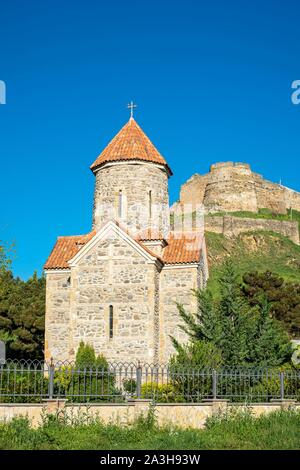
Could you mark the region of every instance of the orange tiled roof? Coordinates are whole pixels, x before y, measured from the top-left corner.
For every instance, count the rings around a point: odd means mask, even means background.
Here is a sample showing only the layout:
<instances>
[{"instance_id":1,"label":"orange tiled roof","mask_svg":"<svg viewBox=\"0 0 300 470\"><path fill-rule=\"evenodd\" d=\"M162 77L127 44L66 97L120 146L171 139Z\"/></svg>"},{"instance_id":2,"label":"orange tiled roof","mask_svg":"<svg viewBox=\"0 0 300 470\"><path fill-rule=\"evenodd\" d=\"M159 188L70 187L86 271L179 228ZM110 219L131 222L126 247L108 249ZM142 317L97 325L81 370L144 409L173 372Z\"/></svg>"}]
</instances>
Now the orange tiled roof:
<instances>
[{"instance_id":1,"label":"orange tiled roof","mask_svg":"<svg viewBox=\"0 0 300 470\"><path fill-rule=\"evenodd\" d=\"M162 233L158 229L154 228L147 228L144 230L140 231L137 235L136 239L141 241L145 241L156 240L154 241L160 240L164 240L165 238Z\"/></svg>"},{"instance_id":2,"label":"orange tiled roof","mask_svg":"<svg viewBox=\"0 0 300 470\"><path fill-rule=\"evenodd\" d=\"M160 164L165 166L170 174L172 173L165 159L160 154L153 144L133 118L130 118L128 122L123 127L102 152L91 166L90 168L94 170L103 164L107 162L129 160L141 160Z\"/></svg>"},{"instance_id":3,"label":"orange tiled roof","mask_svg":"<svg viewBox=\"0 0 300 470\"><path fill-rule=\"evenodd\" d=\"M139 240L141 239L135 239L138 244L151 255L155 257L165 264L173 264L194 263L199 262L200 258L203 236L195 233L177 238L172 232L167 241L167 245L163 251L163 255L160 257L154 253ZM57 241L47 261L44 266L44 269L68 269L69 267L68 261L72 259L87 242L92 239L96 232L97 231L93 231L88 234L80 236L74 236L58 237Z\"/></svg>"},{"instance_id":4,"label":"orange tiled roof","mask_svg":"<svg viewBox=\"0 0 300 470\"><path fill-rule=\"evenodd\" d=\"M68 261L74 257L77 253L97 232L93 231L88 234L76 236L70 236L58 237L56 242L49 257L44 266L44 269L65 269L69 268Z\"/></svg>"},{"instance_id":5,"label":"orange tiled roof","mask_svg":"<svg viewBox=\"0 0 300 470\"><path fill-rule=\"evenodd\" d=\"M172 232L167 240L167 246L164 248L162 257L165 264L176 264L195 263L200 261L201 252L203 240L203 235L195 232L189 232L187 235L181 234L180 238L173 233Z\"/></svg>"}]
</instances>

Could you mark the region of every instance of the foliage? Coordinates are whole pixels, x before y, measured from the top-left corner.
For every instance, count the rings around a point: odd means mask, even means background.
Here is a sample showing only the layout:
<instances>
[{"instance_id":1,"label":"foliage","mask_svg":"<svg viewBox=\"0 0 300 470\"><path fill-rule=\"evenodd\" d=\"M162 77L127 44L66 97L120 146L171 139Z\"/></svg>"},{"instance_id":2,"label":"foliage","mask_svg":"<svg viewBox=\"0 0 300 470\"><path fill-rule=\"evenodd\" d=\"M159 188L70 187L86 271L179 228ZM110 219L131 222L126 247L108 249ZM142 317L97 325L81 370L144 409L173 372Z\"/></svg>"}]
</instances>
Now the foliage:
<instances>
[{"instance_id":1,"label":"foliage","mask_svg":"<svg viewBox=\"0 0 300 470\"><path fill-rule=\"evenodd\" d=\"M107 401L116 401L121 399L121 392L116 388L115 384L116 380L114 371L110 369L107 361L102 354L96 356L94 349L91 345L81 342L77 352L74 366L72 365L61 366L55 370L54 381L55 389L59 394L63 394L69 401L76 402Z\"/></svg>"},{"instance_id":2,"label":"foliage","mask_svg":"<svg viewBox=\"0 0 300 470\"><path fill-rule=\"evenodd\" d=\"M260 272L264 272L267 270L281 277L287 282L300 283L300 246L295 244L287 238L279 234L265 231L253 231L246 233L242 233L235 237L228 238L220 234L210 232L206 232L206 239L208 251L208 257L210 269L210 274L208 282L208 286L215 297L219 297L219 287L218 280L222 274L222 265L226 258L230 257L234 265L235 269L241 280L244 274L255 271Z\"/></svg>"},{"instance_id":3,"label":"foliage","mask_svg":"<svg viewBox=\"0 0 300 470\"><path fill-rule=\"evenodd\" d=\"M96 355L94 347L81 341L78 348L75 361L75 367L79 369L83 369L89 367L102 369L108 371L108 363L106 359L103 354Z\"/></svg>"},{"instance_id":4,"label":"foliage","mask_svg":"<svg viewBox=\"0 0 300 470\"><path fill-rule=\"evenodd\" d=\"M278 214L266 208L261 208L256 212L246 211L222 212L217 212L209 215L210 217L219 216L230 215L235 217L244 218L262 219L290 221L297 221L299 225L299 231L300 229L300 211L288 209L286 214Z\"/></svg>"},{"instance_id":5,"label":"foliage","mask_svg":"<svg viewBox=\"0 0 300 470\"><path fill-rule=\"evenodd\" d=\"M18 278L14 278L11 272L4 269L0 274L0 336L7 340L7 357L14 359L39 359L43 358L44 340L45 291L45 277L38 278L36 273L27 281L23 281Z\"/></svg>"},{"instance_id":6,"label":"foliage","mask_svg":"<svg viewBox=\"0 0 300 470\"><path fill-rule=\"evenodd\" d=\"M200 343L195 349L191 349L190 360L194 363L199 359L199 366L203 366L206 353L199 354L199 349L207 347L207 341L214 350L212 355L207 354L207 365L213 358L218 360L218 365L241 367L242 366L277 366L290 360L292 349L288 336L279 323L269 316L269 306L266 302L253 308L243 294L237 273L231 260L225 260L219 282L220 288L220 298L215 300L209 291L195 291L198 301L198 311L194 314L186 312L182 305L178 306L180 316L183 321L182 329L187 333L193 343ZM173 343L177 351L179 359L188 357L185 351L186 347L181 346L173 339Z\"/></svg>"},{"instance_id":7,"label":"foliage","mask_svg":"<svg viewBox=\"0 0 300 470\"><path fill-rule=\"evenodd\" d=\"M170 373L170 382L174 390L174 394L179 398L175 401L190 401L199 402L204 398L210 396L212 392L212 384L211 369L219 367L222 363L222 358L220 350L211 342L206 339L193 340L188 345L181 345L173 338L173 343L177 352L170 359L169 365Z\"/></svg>"},{"instance_id":8,"label":"foliage","mask_svg":"<svg viewBox=\"0 0 300 470\"><path fill-rule=\"evenodd\" d=\"M126 378L122 380L123 388L128 394L133 395L136 393L137 385L136 380L132 378Z\"/></svg>"},{"instance_id":9,"label":"foliage","mask_svg":"<svg viewBox=\"0 0 300 470\"><path fill-rule=\"evenodd\" d=\"M187 372L192 369L196 370L210 368L208 369L218 368L223 364L222 355L220 349L210 340L200 338L185 345L181 345L173 338L172 341L178 354L174 354L170 359L170 367L171 371L178 371L182 370Z\"/></svg>"},{"instance_id":10,"label":"foliage","mask_svg":"<svg viewBox=\"0 0 300 470\"><path fill-rule=\"evenodd\" d=\"M45 374L42 366L37 364L27 364L8 362L5 366L5 370L0 370L0 402L19 403L25 402L32 403L32 402L37 403L48 396L48 378Z\"/></svg>"},{"instance_id":11,"label":"foliage","mask_svg":"<svg viewBox=\"0 0 300 470\"><path fill-rule=\"evenodd\" d=\"M295 283L285 282L283 278L269 271L266 271L261 273L255 272L245 273L243 277L243 293L251 306L262 305L266 298L270 305L270 313L273 317L282 322L289 333L293 336L300 333L300 283Z\"/></svg>"},{"instance_id":12,"label":"foliage","mask_svg":"<svg viewBox=\"0 0 300 470\"><path fill-rule=\"evenodd\" d=\"M163 384L156 382L148 382L141 385L141 398L147 399L151 399L155 402L179 402L184 401L182 396L178 395L178 391L173 384Z\"/></svg>"},{"instance_id":13,"label":"foliage","mask_svg":"<svg viewBox=\"0 0 300 470\"><path fill-rule=\"evenodd\" d=\"M9 246L5 243L0 240L0 273L7 271L12 262L13 252L14 252L14 248L13 244Z\"/></svg>"},{"instance_id":14,"label":"foliage","mask_svg":"<svg viewBox=\"0 0 300 470\"><path fill-rule=\"evenodd\" d=\"M11 450L15 449L24 450L107 450L142 449L169 450L258 449L262 450L299 449L299 436L300 416L299 412L291 410L287 411L273 412L256 418L248 409L240 411L231 408L225 413L219 414L207 420L206 429L186 429L168 426L160 427L150 419L150 426L147 418L138 420L130 426L111 423L106 425L97 417L87 417L88 413L81 410L80 415L74 413L71 420L64 414L45 416L42 424L38 427L33 427L27 418L15 418L9 422L0 422L0 450Z\"/></svg>"},{"instance_id":15,"label":"foliage","mask_svg":"<svg viewBox=\"0 0 300 470\"><path fill-rule=\"evenodd\" d=\"M280 367L274 367L268 376L261 378L259 382L253 387L252 392L253 396L260 397L260 401L267 401L270 397L274 398L275 397L280 398L280 373L283 372L284 374L284 394L291 396L299 402L300 396L300 388L299 383L296 379L295 371L292 365L287 364Z\"/></svg>"}]
</instances>

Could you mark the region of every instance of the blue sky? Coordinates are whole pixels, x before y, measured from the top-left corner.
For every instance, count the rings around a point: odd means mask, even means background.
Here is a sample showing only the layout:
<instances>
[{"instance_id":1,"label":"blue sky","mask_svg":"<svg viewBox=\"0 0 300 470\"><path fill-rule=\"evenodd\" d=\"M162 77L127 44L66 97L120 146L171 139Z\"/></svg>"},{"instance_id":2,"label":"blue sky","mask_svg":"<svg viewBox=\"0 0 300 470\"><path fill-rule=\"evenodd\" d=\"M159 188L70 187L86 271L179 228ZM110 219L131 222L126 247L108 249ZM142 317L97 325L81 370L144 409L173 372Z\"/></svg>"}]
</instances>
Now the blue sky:
<instances>
[{"instance_id":1,"label":"blue sky","mask_svg":"<svg viewBox=\"0 0 300 470\"><path fill-rule=\"evenodd\" d=\"M135 115L137 121L167 160L175 175L170 180L171 203L178 198L180 185L194 173L206 173L211 163L230 160L249 162L254 170L271 180L299 190L300 125L300 107L291 103L291 82L300 78L300 4L296 1L181 1L91 1L21 1L1 2L0 21L0 79L5 81L7 88L7 105L0 105L0 142L1 174L0 240L16 243L16 255L13 265L14 273L26 279L35 270L40 272L57 236L85 233L90 231L94 177L88 167L128 118L126 103L132 99L139 105Z\"/></svg>"}]
</instances>

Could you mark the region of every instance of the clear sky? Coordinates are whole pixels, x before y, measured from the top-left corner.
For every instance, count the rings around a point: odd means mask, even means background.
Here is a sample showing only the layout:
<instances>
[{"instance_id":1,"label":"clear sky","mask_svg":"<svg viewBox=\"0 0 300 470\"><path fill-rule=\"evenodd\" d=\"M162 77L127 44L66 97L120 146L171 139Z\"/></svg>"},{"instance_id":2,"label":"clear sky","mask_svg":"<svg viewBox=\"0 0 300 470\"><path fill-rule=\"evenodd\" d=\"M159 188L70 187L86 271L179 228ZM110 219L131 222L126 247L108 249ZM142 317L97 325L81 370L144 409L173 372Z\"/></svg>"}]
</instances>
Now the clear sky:
<instances>
[{"instance_id":1,"label":"clear sky","mask_svg":"<svg viewBox=\"0 0 300 470\"><path fill-rule=\"evenodd\" d=\"M92 202L94 177L88 167L130 116L125 106L132 98L138 105L135 115L137 121L167 160L175 175L170 180L171 203L178 198L180 186L195 172L206 173L211 163L228 160L249 162L255 171L274 181L299 190L300 124L300 107L291 103L291 83L300 78L300 3L296 0L249 1L153 0L125 1L27 0L0 0L0 77L7 85L7 104L0 106L0 171L1 179L0 240L15 241L17 254L13 266L14 273L25 279L35 270L40 272L57 236L87 233L91 227Z\"/></svg>"}]
</instances>

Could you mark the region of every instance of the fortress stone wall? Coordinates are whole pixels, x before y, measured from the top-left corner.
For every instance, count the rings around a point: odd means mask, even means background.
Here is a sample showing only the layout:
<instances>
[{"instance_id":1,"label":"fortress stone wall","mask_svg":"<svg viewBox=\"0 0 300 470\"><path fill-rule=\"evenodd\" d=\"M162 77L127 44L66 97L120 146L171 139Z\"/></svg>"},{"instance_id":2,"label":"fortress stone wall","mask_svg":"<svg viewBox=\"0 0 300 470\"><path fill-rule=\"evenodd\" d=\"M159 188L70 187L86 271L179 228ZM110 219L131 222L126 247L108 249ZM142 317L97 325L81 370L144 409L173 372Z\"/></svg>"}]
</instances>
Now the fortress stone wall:
<instances>
[{"instance_id":1,"label":"fortress stone wall","mask_svg":"<svg viewBox=\"0 0 300 470\"><path fill-rule=\"evenodd\" d=\"M181 187L180 196L180 203L196 205L203 204L206 212L217 212L222 211L226 212L245 211L257 212L259 208L267 208L277 214L286 214L287 210L291 208L300 211L300 193L275 183L266 180L259 174L252 172L250 165L243 163L224 162L211 165L209 173L204 175L195 174Z\"/></svg>"},{"instance_id":2,"label":"fortress stone wall","mask_svg":"<svg viewBox=\"0 0 300 470\"><path fill-rule=\"evenodd\" d=\"M299 230L297 222L265 219L242 218L229 216L205 216L205 230L211 232L219 233L228 237L237 235L244 232L262 230L276 232L288 238L295 243L299 245Z\"/></svg>"}]
</instances>

